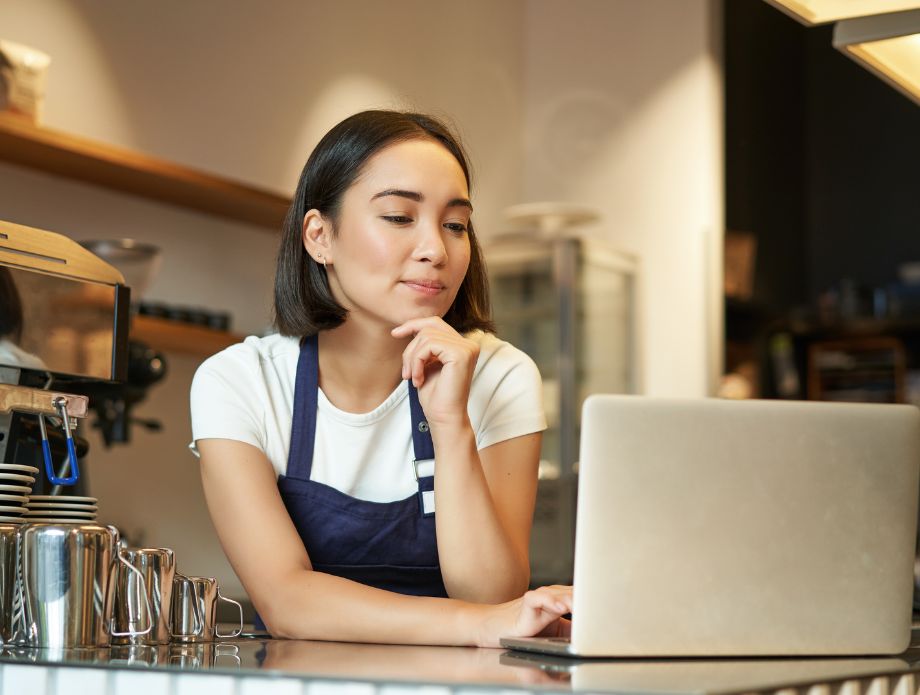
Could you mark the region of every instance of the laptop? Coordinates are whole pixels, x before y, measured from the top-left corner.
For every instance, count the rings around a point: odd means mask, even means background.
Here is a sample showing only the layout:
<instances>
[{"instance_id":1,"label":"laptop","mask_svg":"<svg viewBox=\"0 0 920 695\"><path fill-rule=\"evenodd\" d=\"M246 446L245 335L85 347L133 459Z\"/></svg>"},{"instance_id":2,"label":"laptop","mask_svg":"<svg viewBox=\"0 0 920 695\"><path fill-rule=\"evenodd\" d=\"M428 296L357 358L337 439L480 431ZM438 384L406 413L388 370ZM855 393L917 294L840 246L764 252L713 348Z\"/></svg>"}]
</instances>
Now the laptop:
<instances>
[{"instance_id":1,"label":"laptop","mask_svg":"<svg viewBox=\"0 0 920 695\"><path fill-rule=\"evenodd\" d=\"M583 657L686 657L899 654L910 642L920 459L920 411L915 406L810 402L664 399L635 396L591 395L583 406L574 569L574 597L571 638L503 638L506 648Z\"/></svg>"}]
</instances>

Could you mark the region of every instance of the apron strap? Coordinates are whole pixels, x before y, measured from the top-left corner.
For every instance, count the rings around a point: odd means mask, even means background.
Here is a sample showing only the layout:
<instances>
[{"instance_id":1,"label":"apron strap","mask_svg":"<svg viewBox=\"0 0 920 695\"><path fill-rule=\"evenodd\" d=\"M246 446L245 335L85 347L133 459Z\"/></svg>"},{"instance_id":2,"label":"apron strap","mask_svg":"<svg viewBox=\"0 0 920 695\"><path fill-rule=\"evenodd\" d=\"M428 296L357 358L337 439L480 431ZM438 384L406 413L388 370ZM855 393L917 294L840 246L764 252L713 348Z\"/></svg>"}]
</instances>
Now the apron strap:
<instances>
[{"instance_id":1,"label":"apron strap","mask_svg":"<svg viewBox=\"0 0 920 695\"><path fill-rule=\"evenodd\" d=\"M410 380L408 384L412 425L412 436L414 452L416 461L434 460L434 448L428 424L420 403L417 390Z\"/></svg>"},{"instance_id":2,"label":"apron strap","mask_svg":"<svg viewBox=\"0 0 920 695\"><path fill-rule=\"evenodd\" d=\"M305 338L302 345L296 371L291 440L287 465L287 477L309 480L311 474L315 439L318 396L318 335L313 335Z\"/></svg>"},{"instance_id":3,"label":"apron strap","mask_svg":"<svg viewBox=\"0 0 920 695\"><path fill-rule=\"evenodd\" d=\"M414 454L414 459L413 463L415 476L418 482L418 494L421 516L432 516L435 512L433 464L435 456L433 443L429 427L420 403L417 390L410 380L408 385L412 426L412 435ZM426 472L420 472L420 466L427 466Z\"/></svg>"}]
</instances>

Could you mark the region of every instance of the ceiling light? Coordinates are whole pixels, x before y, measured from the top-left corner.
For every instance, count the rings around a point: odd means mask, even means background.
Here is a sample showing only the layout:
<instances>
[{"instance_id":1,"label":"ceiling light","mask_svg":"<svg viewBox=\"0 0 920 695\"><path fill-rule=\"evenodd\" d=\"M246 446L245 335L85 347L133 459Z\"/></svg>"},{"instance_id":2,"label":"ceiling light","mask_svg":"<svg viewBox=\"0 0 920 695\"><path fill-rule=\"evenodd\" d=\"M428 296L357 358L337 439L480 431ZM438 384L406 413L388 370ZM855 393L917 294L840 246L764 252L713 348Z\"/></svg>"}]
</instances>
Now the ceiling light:
<instances>
[{"instance_id":1,"label":"ceiling light","mask_svg":"<svg viewBox=\"0 0 920 695\"><path fill-rule=\"evenodd\" d=\"M806 25L822 24L845 19L910 10L920 9L920 3L916 0L765 0L770 4L774 6Z\"/></svg>"},{"instance_id":2,"label":"ceiling light","mask_svg":"<svg viewBox=\"0 0 920 695\"><path fill-rule=\"evenodd\" d=\"M838 22L834 30L833 45L838 49L919 104L920 100L920 10L872 16Z\"/></svg>"}]
</instances>

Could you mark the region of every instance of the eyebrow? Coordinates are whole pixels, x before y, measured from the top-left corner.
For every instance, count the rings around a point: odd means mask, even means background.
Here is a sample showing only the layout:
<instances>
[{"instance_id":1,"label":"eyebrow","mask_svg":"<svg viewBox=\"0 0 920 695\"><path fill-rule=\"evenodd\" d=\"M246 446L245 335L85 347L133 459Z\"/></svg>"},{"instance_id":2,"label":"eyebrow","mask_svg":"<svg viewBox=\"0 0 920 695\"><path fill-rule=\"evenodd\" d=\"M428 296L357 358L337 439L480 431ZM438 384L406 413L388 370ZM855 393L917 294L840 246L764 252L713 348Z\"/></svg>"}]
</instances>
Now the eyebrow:
<instances>
[{"instance_id":1,"label":"eyebrow","mask_svg":"<svg viewBox=\"0 0 920 695\"><path fill-rule=\"evenodd\" d=\"M424 196L418 192L399 189L387 189L377 193L372 196L371 200L375 200L387 196L394 196L406 198L418 202L424 201ZM470 211L474 210L471 201L465 198L457 198L450 200L445 207L467 207Z\"/></svg>"}]
</instances>

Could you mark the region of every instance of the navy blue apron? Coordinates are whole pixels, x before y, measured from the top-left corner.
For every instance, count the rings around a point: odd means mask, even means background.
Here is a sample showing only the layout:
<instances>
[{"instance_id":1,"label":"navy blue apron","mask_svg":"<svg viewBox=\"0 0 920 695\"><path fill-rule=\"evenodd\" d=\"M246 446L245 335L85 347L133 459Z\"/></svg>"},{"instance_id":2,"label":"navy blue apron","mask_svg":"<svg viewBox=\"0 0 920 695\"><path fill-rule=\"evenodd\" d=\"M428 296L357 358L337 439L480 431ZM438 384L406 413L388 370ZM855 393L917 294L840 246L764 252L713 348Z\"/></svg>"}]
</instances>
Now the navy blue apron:
<instances>
[{"instance_id":1,"label":"navy blue apron","mask_svg":"<svg viewBox=\"0 0 920 695\"><path fill-rule=\"evenodd\" d=\"M286 475L279 476L278 485L283 502L305 546L314 570L350 579L369 586L409 595L447 597L440 570L433 509L434 475L419 475L418 463L435 458L433 444L415 386L408 382L414 455L413 465L419 491L406 499L390 502L376 502L357 499L325 484L310 480L316 428L318 385L318 338L311 335L303 341L296 372L291 440ZM261 628L261 621L257 616L256 625Z\"/></svg>"}]
</instances>

